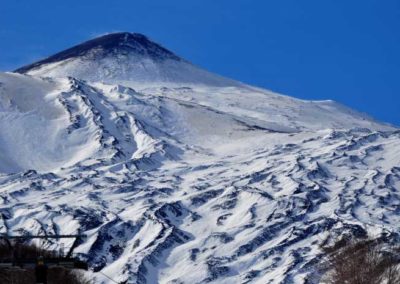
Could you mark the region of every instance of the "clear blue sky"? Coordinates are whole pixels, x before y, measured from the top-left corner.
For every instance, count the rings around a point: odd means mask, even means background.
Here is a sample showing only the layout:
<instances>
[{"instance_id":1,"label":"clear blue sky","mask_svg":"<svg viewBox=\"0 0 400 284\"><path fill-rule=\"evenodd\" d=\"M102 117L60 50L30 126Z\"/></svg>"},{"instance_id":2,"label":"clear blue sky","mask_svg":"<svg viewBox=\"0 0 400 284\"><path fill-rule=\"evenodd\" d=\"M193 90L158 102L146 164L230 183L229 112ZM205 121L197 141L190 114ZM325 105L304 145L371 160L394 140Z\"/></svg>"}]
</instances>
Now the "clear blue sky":
<instances>
[{"instance_id":1,"label":"clear blue sky","mask_svg":"<svg viewBox=\"0 0 400 284\"><path fill-rule=\"evenodd\" d=\"M304 99L333 99L361 111L366 112L378 119L400 125L400 0L189 0L79 0L52 1L46 0L0 0L0 70L11 70L103 33L115 31L127 31L143 33L183 57L211 71L248 83Z\"/></svg>"}]
</instances>

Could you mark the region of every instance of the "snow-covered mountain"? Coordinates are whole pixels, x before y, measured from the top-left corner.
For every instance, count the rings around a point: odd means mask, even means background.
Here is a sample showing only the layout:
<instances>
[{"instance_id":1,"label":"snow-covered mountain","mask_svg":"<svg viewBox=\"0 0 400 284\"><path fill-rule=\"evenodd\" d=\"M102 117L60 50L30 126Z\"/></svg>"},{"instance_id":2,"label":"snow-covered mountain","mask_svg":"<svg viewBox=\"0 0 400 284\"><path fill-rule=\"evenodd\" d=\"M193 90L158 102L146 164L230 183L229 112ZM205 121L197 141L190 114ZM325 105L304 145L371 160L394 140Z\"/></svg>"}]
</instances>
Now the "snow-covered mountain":
<instances>
[{"instance_id":1,"label":"snow-covered mountain","mask_svg":"<svg viewBox=\"0 0 400 284\"><path fill-rule=\"evenodd\" d=\"M399 236L400 133L395 127L378 122L367 116L332 101L304 101L246 85L205 71L139 34L118 33L99 37L12 72L0 75L0 233L69 234L80 232L88 237L73 250L89 261L98 283L112 283L98 271L125 283L319 283L324 256L320 246L345 235L376 235ZM48 242L49 248L59 248L60 242Z\"/></svg>"},{"instance_id":2,"label":"snow-covered mountain","mask_svg":"<svg viewBox=\"0 0 400 284\"><path fill-rule=\"evenodd\" d=\"M107 83L124 83L130 85L140 83L142 84L147 83L151 86L171 84L178 83L178 87L181 83L189 83L204 84L208 86L215 86L236 85L237 83L232 80L226 79L201 69L182 59L173 53L154 42L150 41L146 36L140 34L124 33L115 33L102 36L88 41L56 54L48 58L30 65L20 68L16 72L39 76L63 77L69 76L90 81L99 81Z\"/></svg>"}]
</instances>

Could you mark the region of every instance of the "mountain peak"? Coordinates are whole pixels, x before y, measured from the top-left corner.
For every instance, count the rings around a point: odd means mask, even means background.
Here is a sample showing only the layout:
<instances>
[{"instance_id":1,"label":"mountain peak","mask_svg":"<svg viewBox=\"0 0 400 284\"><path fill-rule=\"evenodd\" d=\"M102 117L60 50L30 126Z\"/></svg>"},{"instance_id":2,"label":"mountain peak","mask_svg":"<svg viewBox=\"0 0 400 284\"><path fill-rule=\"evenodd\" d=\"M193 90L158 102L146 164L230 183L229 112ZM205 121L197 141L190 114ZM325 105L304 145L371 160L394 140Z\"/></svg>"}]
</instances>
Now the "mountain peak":
<instances>
[{"instance_id":1,"label":"mountain peak","mask_svg":"<svg viewBox=\"0 0 400 284\"><path fill-rule=\"evenodd\" d=\"M168 59L179 61L182 60L173 53L160 45L152 41L144 35L139 33L121 32L103 35L87 41L55 54L47 58L26 66L20 68L14 71L20 73L26 73L43 65L63 61L71 58L84 57L92 59L97 59L112 55L116 56L121 55L133 54L149 58L156 61L162 61Z\"/></svg>"},{"instance_id":2,"label":"mountain peak","mask_svg":"<svg viewBox=\"0 0 400 284\"><path fill-rule=\"evenodd\" d=\"M135 52L139 54L146 55L154 59L162 60L165 59L169 59L180 60L180 58L170 51L166 49L160 45L150 40L149 38L142 34L138 33L122 32L112 33L104 35L88 41L84 43L77 46L83 49L87 49L100 48L106 51L114 51L116 50L121 51L126 51Z\"/></svg>"},{"instance_id":3,"label":"mountain peak","mask_svg":"<svg viewBox=\"0 0 400 284\"><path fill-rule=\"evenodd\" d=\"M20 68L14 72L43 77L72 77L88 81L99 81L107 83L116 84L129 82L130 86L134 87L138 84L172 84L198 84L218 86L237 85L235 81L227 79L202 69L179 57L169 50L154 42L144 35L138 33L118 32L100 36L77 45L55 54L47 58Z\"/></svg>"}]
</instances>

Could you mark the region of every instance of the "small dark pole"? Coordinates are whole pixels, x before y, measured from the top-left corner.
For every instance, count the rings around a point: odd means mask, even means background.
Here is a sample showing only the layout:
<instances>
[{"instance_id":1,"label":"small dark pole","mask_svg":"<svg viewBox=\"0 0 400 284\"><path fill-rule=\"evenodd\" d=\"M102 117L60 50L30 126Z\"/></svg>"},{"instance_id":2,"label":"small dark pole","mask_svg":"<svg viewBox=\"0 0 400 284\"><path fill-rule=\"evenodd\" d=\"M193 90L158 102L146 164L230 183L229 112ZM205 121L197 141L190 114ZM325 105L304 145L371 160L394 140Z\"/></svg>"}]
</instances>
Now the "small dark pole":
<instances>
[{"instance_id":1,"label":"small dark pole","mask_svg":"<svg viewBox=\"0 0 400 284\"><path fill-rule=\"evenodd\" d=\"M36 283L39 284L47 284L47 267L42 256L40 256L37 260L36 266L35 267Z\"/></svg>"}]
</instances>

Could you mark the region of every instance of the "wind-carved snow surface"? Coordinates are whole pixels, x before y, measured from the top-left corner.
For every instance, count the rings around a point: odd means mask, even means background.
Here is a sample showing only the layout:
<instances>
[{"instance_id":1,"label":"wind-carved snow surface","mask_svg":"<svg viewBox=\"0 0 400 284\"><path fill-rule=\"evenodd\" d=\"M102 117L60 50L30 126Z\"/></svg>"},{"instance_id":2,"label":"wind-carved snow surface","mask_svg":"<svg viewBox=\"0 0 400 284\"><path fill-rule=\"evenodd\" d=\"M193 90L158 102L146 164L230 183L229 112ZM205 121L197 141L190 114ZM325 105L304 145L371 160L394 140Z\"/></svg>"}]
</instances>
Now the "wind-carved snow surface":
<instances>
[{"instance_id":1,"label":"wind-carved snow surface","mask_svg":"<svg viewBox=\"0 0 400 284\"><path fill-rule=\"evenodd\" d=\"M384 235L396 239L400 228L400 131L331 101L314 102L298 100L217 77L195 77L183 81L180 68L174 76L168 72L156 77L153 85L142 69L128 69L103 78L97 72L98 57L90 61L93 72L86 73L68 62L86 60L94 45L100 54L121 51L114 48L123 45L125 53L136 58L143 56L157 65L163 60L183 61L168 51L153 45L137 35L116 34L116 42L102 40L73 50L18 71L30 74L0 73L0 233L17 234L85 234L86 238L74 247L74 252L89 262L97 283L111 283L101 272L122 283L318 283L324 272L322 246L344 236ZM62 244L54 239L44 244L50 249L58 249ZM74 74L61 74L66 70L72 70ZM125 50L127 42L134 51ZM147 80L135 80L139 75Z\"/></svg>"}]
</instances>

